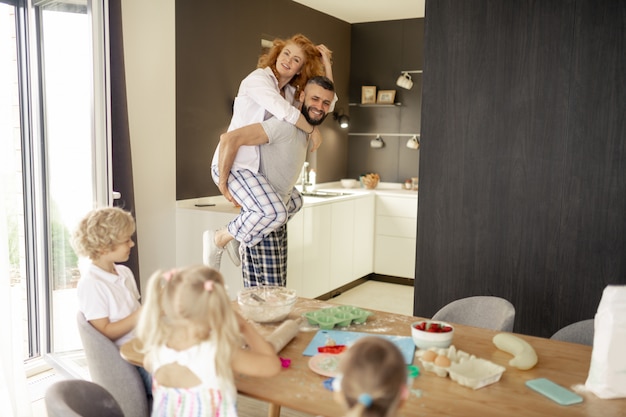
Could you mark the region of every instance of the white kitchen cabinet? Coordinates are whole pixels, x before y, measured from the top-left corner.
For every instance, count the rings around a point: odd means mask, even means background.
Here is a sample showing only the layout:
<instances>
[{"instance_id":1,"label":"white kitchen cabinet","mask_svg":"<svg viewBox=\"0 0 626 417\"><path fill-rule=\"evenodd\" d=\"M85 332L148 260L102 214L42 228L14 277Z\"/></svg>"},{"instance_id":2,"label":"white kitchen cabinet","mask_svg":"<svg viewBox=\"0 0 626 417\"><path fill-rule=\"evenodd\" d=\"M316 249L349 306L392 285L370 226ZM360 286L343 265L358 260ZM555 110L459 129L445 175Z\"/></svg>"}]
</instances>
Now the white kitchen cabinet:
<instances>
[{"instance_id":1,"label":"white kitchen cabinet","mask_svg":"<svg viewBox=\"0 0 626 417\"><path fill-rule=\"evenodd\" d=\"M288 248L287 287L296 289L300 296L314 298L330 292L351 282L375 272L380 274L413 278L415 263L415 239L417 200L414 194L398 197L394 194L381 196L376 192L358 192L351 196L327 199L305 199L304 208L288 222ZM177 201L177 267L202 263L202 234L205 230L222 228L239 212L222 197L209 197L202 199ZM232 298L243 285L240 267L235 267L224 253L221 268ZM195 203L216 203L215 207L196 207Z\"/></svg>"},{"instance_id":2,"label":"white kitchen cabinet","mask_svg":"<svg viewBox=\"0 0 626 417\"><path fill-rule=\"evenodd\" d=\"M373 272L374 239L375 199L375 194L369 194L361 198L354 201L354 209L353 213L354 225L353 240L352 281L366 276Z\"/></svg>"},{"instance_id":3,"label":"white kitchen cabinet","mask_svg":"<svg viewBox=\"0 0 626 417\"><path fill-rule=\"evenodd\" d=\"M305 206L300 213L303 221L296 221L295 217L288 224L289 253L287 286L293 286L301 296L315 298L371 273L373 269L374 212L375 202L373 194L364 194L352 199L329 201L315 205Z\"/></svg>"},{"instance_id":4,"label":"white kitchen cabinet","mask_svg":"<svg viewBox=\"0 0 626 417\"><path fill-rule=\"evenodd\" d=\"M290 219L287 224L288 255L287 256L287 287L296 290L298 295L303 295L304 293L302 274L303 268L304 240L304 212L305 208L303 208Z\"/></svg>"},{"instance_id":5,"label":"white kitchen cabinet","mask_svg":"<svg viewBox=\"0 0 626 417\"><path fill-rule=\"evenodd\" d=\"M205 230L216 230L225 227L238 213L237 209L232 208L232 204L228 203L230 207L224 203L225 210L221 212L210 211L210 209L188 208L177 208L176 217L176 265L162 265L161 268L165 269L202 264L203 260L203 245L202 236ZM235 299L238 291L243 288L243 281L240 267L234 265L226 253L223 253L220 271L223 276L231 298Z\"/></svg>"},{"instance_id":6,"label":"white kitchen cabinet","mask_svg":"<svg viewBox=\"0 0 626 417\"><path fill-rule=\"evenodd\" d=\"M354 280L353 265L355 232L354 214L355 200L348 200L332 204L331 220L330 225L331 236L330 245L330 290L340 287L345 284Z\"/></svg>"},{"instance_id":7,"label":"white kitchen cabinet","mask_svg":"<svg viewBox=\"0 0 626 417\"><path fill-rule=\"evenodd\" d=\"M303 208L303 227L301 291L300 295L309 298L314 298L330 291L330 274L331 230L330 226L331 222L332 204L323 204Z\"/></svg>"},{"instance_id":8,"label":"white kitchen cabinet","mask_svg":"<svg viewBox=\"0 0 626 417\"><path fill-rule=\"evenodd\" d=\"M376 229L374 263L374 273L406 278L414 278L415 266L416 233L417 223L417 197L407 197L383 195L376 195Z\"/></svg>"}]
</instances>

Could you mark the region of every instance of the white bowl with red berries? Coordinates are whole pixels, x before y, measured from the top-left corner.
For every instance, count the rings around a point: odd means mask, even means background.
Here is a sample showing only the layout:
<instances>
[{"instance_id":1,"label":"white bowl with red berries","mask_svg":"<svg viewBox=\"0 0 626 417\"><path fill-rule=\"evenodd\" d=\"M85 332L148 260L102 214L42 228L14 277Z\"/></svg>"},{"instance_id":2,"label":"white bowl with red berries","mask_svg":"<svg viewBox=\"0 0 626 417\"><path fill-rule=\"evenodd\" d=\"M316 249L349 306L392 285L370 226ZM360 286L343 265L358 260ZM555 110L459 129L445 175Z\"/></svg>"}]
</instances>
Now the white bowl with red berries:
<instances>
[{"instance_id":1,"label":"white bowl with red berries","mask_svg":"<svg viewBox=\"0 0 626 417\"><path fill-rule=\"evenodd\" d=\"M411 335L416 346L420 349L427 349L432 347L443 348L448 348L452 342L454 331L454 327L448 323L440 321L426 320L421 320L411 324Z\"/></svg>"}]
</instances>

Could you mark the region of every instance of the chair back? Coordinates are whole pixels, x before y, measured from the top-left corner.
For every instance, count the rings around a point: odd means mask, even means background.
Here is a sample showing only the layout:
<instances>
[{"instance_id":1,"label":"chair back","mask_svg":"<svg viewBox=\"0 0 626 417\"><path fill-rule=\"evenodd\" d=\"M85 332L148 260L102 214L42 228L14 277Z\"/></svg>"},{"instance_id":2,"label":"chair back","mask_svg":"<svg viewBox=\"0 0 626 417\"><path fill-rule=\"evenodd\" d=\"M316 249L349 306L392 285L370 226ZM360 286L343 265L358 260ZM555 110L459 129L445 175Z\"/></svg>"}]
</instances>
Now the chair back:
<instances>
[{"instance_id":1,"label":"chair back","mask_svg":"<svg viewBox=\"0 0 626 417\"><path fill-rule=\"evenodd\" d=\"M86 320L83 314L80 310L77 314L78 327L84 350L88 367L92 381L100 385L110 392L119 404L126 417L147 417L149 413L149 405L143 381L136 367L132 365L122 358L118 346L101 333Z\"/></svg>"},{"instance_id":2,"label":"chair back","mask_svg":"<svg viewBox=\"0 0 626 417\"><path fill-rule=\"evenodd\" d=\"M594 332L594 319L588 319L573 323L562 328L553 334L550 339L593 346Z\"/></svg>"},{"instance_id":3,"label":"chair back","mask_svg":"<svg viewBox=\"0 0 626 417\"><path fill-rule=\"evenodd\" d=\"M473 296L453 301L443 307L433 315L432 319L501 331L512 332L513 330L515 315L515 309L512 303L503 298L492 296Z\"/></svg>"},{"instance_id":4,"label":"chair back","mask_svg":"<svg viewBox=\"0 0 626 417\"><path fill-rule=\"evenodd\" d=\"M55 383L48 388L45 395L45 404L48 417L124 417L122 410L117 402L109 392L101 386L89 381L77 379L59 381Z\"/></svg>"}]
</instances>

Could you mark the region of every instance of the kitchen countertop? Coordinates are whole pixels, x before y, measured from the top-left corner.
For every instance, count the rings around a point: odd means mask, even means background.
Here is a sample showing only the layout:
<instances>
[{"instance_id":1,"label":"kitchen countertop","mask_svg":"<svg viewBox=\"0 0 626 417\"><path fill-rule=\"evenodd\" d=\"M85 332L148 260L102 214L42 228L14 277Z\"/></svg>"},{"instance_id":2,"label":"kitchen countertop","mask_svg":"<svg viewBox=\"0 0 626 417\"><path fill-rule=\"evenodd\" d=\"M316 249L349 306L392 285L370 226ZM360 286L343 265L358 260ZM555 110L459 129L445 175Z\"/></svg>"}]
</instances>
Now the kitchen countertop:
<instances>
[{"instance_id":1,"label":"kitchen countertop","mask_svg":"<svg viewBox=\"0 0 626 417\"><path fill-rule=\"evenodd\" d=\"M308 206L324 204L342 200L347 200L360 197L365 194L377 194L410 198L413 197L417 198L418 191L409 190L403 189L403 184L397 183L389 183L381 182L375 189L371 190L363 188L342 188L340 181L317 184L314 191L324 191L346 193L347 195L332 197L326 197L304 196L304 205ZM196 210L219 213L231 213L235 215L239 213L239 208L234 206L231 202L227 201L222 195L218 195L177 201L177 208ZM205 204L214 204L214 206L201 207Z\"/></svg>"}]
</instances>

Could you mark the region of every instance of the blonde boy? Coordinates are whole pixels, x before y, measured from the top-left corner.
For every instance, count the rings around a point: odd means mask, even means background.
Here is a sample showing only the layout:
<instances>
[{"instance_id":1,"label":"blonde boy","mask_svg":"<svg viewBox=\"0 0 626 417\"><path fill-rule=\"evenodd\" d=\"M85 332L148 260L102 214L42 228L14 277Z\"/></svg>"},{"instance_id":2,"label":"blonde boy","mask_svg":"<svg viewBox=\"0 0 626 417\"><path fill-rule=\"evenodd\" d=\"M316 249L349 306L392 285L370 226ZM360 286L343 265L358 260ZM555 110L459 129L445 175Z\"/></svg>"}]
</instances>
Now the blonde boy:
<instances>
[{"instance_id":1,"label":"blonde boy","mask_svg":"<svg viewBox=\"0 0 626 417\"><path fill-rule=\"evenodd\" d=\"M107 207L91 211L80 222L73 236L72 245L78 254L89 258L91 262L81 267L81 278L78 284L79 309L96 329L120 346L133 337L133 331L138 321L140 309L140 296L133 273L128 267L117 264L128 260L131 248L135 245L131 237L135 230L135 221L130 213L116 207Z\"/></svg>"}]
</instances>

